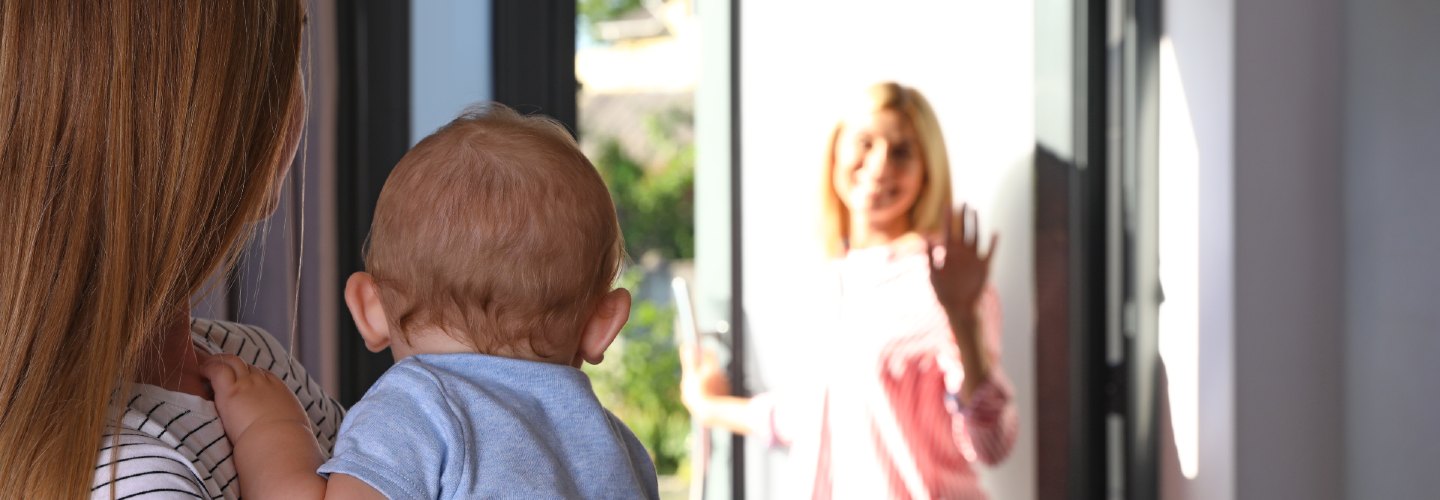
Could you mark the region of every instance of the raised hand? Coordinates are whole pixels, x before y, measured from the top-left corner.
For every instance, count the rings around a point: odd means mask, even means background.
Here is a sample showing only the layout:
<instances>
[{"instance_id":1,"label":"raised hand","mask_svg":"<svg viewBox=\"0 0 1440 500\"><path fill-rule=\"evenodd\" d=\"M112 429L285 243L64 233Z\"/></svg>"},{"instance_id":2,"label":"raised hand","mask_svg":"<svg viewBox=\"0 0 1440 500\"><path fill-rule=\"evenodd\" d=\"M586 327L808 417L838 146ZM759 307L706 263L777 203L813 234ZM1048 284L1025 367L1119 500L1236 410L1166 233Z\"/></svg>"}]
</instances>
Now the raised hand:
<instances>
[{"instance_id":1,"label":"raised hand","mask_svg":"<svg viewBox=\"0 0 1440 500\"><path fill-rule=\"evenodd\" d=\"M974 315L978 302L986 287L988 280L991 260L998 246L998 235L992 235L988 251L982 251L978 245L981 234L978 218L968 206L963 205L959 210L947 212L943 222L943 241L938 245L932 242L930 246L931 280L937 298L948 314L957 315Z\"/></svg>"},{"instance_id":2,"label":"raised hand","mask_svg":"<svg viewBox=\"0 0 1440 500\"><path fill-rule=\"evenodd\" d=\"M946 313L961 353L961 359L966 374L964 396L968 397L969 389L988 378L988 360L985 355L984 342L981 337L977 306L987 286L991 260L998 246L998 235L991 235L988 250L982 251L978 243L982 235L976 214L966 204L957 210L947 211L943 221L942 242L929 244L930 278L937 299Z\"/></svg>"}]
</instances>

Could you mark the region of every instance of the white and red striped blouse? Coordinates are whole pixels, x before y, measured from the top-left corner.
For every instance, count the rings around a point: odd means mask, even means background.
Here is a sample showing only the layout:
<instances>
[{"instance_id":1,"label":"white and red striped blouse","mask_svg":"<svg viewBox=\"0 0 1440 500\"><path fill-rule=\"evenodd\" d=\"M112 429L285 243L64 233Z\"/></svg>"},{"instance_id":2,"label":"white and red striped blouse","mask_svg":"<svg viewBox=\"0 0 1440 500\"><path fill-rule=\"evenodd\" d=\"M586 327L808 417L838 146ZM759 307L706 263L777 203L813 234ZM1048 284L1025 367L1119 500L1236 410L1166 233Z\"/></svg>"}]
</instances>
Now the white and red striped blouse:
<instances>
[{"instance_id":1,"label":"white and red striped blouse","mask_svg":"<svg viewBox=\"0 0 1440 500\"><path fill-rule=\"evenodd\" d=\"M957 397L964 376L954 335L929 281L929 262L922 248L908 250L878 247L853 250L835 264L840 288L829 345L815 351L814 359L796 359L796 366L816 382L758 395L748 407L754 437L772 445L789 445L790 493L786 498L986 498L972 463L996 464L1014 447L1018 426L1010 383L999 366L1000 306L993 288L986 290L979 307L981 329L989 347L992 370L991 379L977 386L967 406L961 409Z\"/></svg>"}]
</instances>

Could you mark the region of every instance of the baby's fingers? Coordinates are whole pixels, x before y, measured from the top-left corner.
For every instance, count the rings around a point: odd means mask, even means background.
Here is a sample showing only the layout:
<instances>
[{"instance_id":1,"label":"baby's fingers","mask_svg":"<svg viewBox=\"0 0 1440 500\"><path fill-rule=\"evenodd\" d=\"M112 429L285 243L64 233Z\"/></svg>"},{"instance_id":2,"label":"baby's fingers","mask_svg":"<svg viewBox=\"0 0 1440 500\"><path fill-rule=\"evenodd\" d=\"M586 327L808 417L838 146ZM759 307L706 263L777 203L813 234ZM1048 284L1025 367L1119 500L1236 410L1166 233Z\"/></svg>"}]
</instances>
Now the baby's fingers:
<instances>
[{"instance_id":1,"label":"baby's fingers","mask_svg":"<svg viewBox=\"0 0 1440 500\"><path fill-rule=\"evenodd\" d=\"M229 392L235 385L239 377L248 373L249 369L247 365L237 357L230 355L211 355L202 367L202 374L209 382L216 393Z\"/></svg>"}]
</instances>

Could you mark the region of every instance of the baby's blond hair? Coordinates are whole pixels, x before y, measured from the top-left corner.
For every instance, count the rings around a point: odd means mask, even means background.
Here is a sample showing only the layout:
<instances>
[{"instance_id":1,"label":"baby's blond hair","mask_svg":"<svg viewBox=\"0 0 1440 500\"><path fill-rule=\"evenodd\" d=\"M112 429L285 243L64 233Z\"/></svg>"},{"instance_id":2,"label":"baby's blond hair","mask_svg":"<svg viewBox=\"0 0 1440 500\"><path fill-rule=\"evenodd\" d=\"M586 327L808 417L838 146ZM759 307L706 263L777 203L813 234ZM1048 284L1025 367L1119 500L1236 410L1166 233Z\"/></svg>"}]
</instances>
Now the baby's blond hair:
<instances>
[{"instance_id":1,"label":"baby's blond hair","mask_svg":"<svg viewBox=\"0 0 1440 500\"><path fill-rule=\"evenodd\" d=\"M542 357L554 356L567 342L573 342L599 297L610 289L621 268L623 246L613 202L601 177L561 124L543 116L522 116L502 104L475 105L415 146L395 167L380 194L366 255L367 268L380 286L381 301L401 339L419 328L438 328L483 353L513 356L531 352Z\"/></svg>"}]
</instances>

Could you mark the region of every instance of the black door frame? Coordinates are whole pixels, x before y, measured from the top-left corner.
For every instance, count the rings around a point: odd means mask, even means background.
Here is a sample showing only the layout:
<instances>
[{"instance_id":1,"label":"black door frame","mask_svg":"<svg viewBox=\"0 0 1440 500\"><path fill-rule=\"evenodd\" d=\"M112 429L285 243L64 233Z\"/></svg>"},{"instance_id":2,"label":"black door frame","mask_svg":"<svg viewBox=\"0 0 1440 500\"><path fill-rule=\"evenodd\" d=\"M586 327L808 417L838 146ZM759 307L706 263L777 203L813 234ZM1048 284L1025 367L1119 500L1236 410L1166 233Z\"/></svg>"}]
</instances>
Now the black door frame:
<instances>
[{"instance_id":1,"label":"black door frame","mask_svg":"<svg viewBox=\"0 0 1440 500\"><path fill-rule=\"evenodd\" d=\"M1036 192L1035 253L1037 302L1036 345L1037 375L1037 489L1040 498L1107 499L1116 491L1125 499L1149 499L1158 497L1156 423L1158 354L1154 329L1135 320L1135 308L1153 303L1138 298L1154 289L1136 281L1138 219L1133 198L1152 181L1158 140L1158 47L1160 31L1160 0L1073 0L1073 62L1070 115L1072 154L1065 156L1043 144L1037 144L1035 163ZM1120 47L1110 46L1111 15L1119 13L1124 32ZM1117 363L1108 358L1113 342L1121 355ZM1039 113L1068 111L1038 109Z\"/></svg>"},{"instance_id":2,"label":"black door frame","mask_svg":"<svg viewBox=\"0 0 1440 500\"><path fill-rule=\"evenodd\" d=\"M363 249L367 240L374 210L384 180L409 147L410 110L410 0L389 0L385 1L336 1L335 6L337 42L336 201L337 274L341 291L350 273L363 270ZM393 362L389 353L372 353L367 351L346 307L339 307L337 350L338 354L339 400L344 407L354 404Z\"/></svg>"},{"instance_id":3,"label":"black door frame","mask_svg":"<svg viewBox=\"0 0 1440 500\"><path fill-rule=\"evenodd\" d=\"M524 114L541 113L560 121L578 138L577 93L579 89L575 71L576 39L576 0L492 0L492 48L494 100L505 104Z\"/></svg>"}]
</instances>

